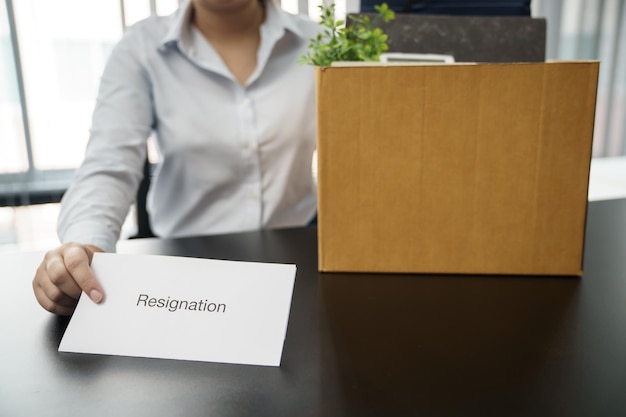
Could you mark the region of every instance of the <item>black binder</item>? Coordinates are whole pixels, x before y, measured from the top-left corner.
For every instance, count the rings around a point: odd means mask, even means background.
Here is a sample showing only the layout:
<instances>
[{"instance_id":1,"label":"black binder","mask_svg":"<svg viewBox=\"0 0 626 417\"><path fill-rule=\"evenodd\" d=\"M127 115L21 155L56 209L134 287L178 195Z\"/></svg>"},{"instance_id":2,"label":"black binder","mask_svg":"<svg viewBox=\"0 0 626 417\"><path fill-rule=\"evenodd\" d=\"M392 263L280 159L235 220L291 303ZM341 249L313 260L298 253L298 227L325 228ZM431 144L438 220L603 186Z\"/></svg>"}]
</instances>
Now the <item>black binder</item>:
<instances>
[{"instance_id":1,"label":"black binder","mask_svg":"<svg viewBox=\"0 0 626 417\"><path fill-rule=\"evenodd\" d=\"M361 0L361 13L370 13L375 12L374 6L386 2L391 9L399 13L410 13L434 15L454 15L477 16L530 16L530 6L531 0L482 0L478 1L468 0Z\"/></svg>"}]
</instances>

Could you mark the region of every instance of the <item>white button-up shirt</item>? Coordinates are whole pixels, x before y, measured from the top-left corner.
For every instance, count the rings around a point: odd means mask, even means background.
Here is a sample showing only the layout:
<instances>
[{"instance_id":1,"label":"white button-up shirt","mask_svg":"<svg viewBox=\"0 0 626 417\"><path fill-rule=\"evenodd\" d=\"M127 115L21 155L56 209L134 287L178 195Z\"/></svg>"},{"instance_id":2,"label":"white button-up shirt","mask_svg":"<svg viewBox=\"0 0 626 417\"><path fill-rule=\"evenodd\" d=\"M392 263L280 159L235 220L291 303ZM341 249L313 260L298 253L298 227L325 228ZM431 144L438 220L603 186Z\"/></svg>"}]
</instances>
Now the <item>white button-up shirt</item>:
<instances>
[{"instance_id":1,"label":"white button-up shirt","mask_svg":"<svg viewBox=\"0 0 626 417\"><path fill-rule=\"evenodd\" d=\"M305 225L315 216L316 190L311 171L312 156L315 148L315 84L313 68L295 63L319 30L319 25L303 17L289 14L270 1L266 1L266 18L260 30L261 39L256 68L244 87L239 84L214 49L190 22L191 7L188 3L172 16L150 18L131 27L113 51L103 74L84 162L77 172L75 181L63 198L58 230L62 242L73 241L92 244L113 252L124 220L135 197L146 153L146 139L153 131L159 156L147 199L153 232L162 237L175 237Z\"/></svg>"}]
</instances>

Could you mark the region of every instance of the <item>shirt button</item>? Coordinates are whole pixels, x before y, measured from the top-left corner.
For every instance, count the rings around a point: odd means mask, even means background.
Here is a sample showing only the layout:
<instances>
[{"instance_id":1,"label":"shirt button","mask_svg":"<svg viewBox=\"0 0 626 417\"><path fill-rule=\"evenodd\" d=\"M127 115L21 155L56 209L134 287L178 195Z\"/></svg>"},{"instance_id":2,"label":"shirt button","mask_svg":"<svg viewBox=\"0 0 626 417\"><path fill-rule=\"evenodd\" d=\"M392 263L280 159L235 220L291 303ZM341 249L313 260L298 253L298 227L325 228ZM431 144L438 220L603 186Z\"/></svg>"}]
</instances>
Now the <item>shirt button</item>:
<instances>
[{"instance_id":1,"label":"shirt button","mask_svg":"<svg viewBox=\"0 0 626 417\"><path fill-rule=\"evenodd\" d=\"M251 100L248 98L244 98L241 103L242 106L245 107L249 107L251 103Z\"/></svg>"}]
</instances>

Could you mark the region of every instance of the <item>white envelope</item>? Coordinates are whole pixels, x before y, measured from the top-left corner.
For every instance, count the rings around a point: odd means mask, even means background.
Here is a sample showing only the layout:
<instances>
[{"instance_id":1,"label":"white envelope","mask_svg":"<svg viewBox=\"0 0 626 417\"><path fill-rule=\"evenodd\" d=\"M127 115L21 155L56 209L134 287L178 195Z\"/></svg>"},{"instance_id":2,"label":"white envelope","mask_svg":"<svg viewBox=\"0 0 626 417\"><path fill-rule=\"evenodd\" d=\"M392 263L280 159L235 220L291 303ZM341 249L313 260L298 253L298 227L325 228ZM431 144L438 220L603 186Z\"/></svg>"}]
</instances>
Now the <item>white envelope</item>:
<instances>
[{"instance_id":1,"label":"white envelope","mask_svg":"<svg viewBox=\"0 0 626 417\"><path fill-rule=\"evenodd\" d=\"M286 332L296 271L295 265L213 260L167 256L107 254L94 254L92 269L104 288L105 298L101 304L95 304L83 293L60 344L58 351L245 364L279 366Z\"/></svg>"}]
</instances>

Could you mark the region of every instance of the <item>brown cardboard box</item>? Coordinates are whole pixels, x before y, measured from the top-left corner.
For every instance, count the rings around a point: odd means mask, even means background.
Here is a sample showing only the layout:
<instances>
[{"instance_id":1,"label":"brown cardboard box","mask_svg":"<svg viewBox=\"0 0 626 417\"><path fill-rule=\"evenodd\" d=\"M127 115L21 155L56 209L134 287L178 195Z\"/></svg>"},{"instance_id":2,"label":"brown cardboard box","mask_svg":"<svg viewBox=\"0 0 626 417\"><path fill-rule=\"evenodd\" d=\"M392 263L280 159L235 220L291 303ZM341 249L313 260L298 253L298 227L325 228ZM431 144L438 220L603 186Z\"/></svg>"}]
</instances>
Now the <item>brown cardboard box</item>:
<instances>
[{"instance_id":1,"label":"brown cardboard box","mask_svg":"<svg viewBox=\"0 0 626 417\"><path fill-rule=\"evenodd\" d=\"M365 66L318 68L316 73L318 118L319 266L320 271L367 272L565 275L581 275L596 93L599 63L579 61L511 64L460 64L425 66Z\"/></svg>"}]
</instances>

